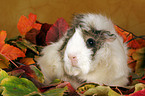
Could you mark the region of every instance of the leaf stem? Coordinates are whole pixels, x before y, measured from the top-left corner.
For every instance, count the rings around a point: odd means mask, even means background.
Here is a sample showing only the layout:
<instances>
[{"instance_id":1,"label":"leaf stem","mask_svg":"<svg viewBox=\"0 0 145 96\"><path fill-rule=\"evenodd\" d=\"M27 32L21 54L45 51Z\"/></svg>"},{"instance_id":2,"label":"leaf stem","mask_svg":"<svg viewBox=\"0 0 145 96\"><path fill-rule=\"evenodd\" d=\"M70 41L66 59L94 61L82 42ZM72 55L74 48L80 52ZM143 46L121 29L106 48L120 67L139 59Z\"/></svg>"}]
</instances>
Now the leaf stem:
<instances>
[{"instance_id":1,"label":"leaf stem","mask_svg":"<svg viewBox=\"0 0 145 96\"><path fill-rule=\"evenodd\" d=\"M119 90L117 86L116 87L115 89L118 90L121 95L122 96L123 96L122 92Z\"/></svg>"},{"instance_id":2,"label":"leaf stem","mask_svg":"<svg viewBox=\"0 0 145 96\"><path fill-rule=\"evenodd\" d=\"M0 53L0 54L10 61L14 66L18 68L19 67L15 64L17 63L15 63L13 61L3 54Z\"/></svg>"}]
</instances>

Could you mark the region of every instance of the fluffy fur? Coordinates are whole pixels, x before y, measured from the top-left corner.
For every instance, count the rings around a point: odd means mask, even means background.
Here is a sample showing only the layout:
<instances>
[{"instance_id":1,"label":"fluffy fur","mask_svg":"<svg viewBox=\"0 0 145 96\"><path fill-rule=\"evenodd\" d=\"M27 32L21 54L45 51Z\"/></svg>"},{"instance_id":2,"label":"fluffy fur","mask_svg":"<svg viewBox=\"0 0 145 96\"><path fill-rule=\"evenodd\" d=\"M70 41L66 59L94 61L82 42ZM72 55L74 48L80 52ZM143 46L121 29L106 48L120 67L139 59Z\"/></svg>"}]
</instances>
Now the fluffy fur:
<instances>
[{"instance_id":1,"label":"fluffy fur","mask_svg":"<svg viewBox=\"0 0 145 96\"><path fill-rule=\"evenodd\" d=\"M38 62L45 77L45 83L48 84L53 80L57 78L62 80L69 81L76 89L83 81L89 82L93 82L101 84L112 85L116 85L123 86L127 84L128 83L128 79L129 69L127 65L127 49L126 44L123 44L123 41L121 37L117 34L111 21L111 20L101 15L93 14L83 14L75 16L72 27L75 30L72 32L68 32L62 39L57 42L52 44L45 47L42 51L43 56L38 59ZM92 57L93 51L91 50L92 49L87 47L86 42L87 38L92 38L91 35L84 35L83 30L88 31L92 29L92 28L96 30L103 30L108 31L112 34L114 34L117 38L112 41L107 41L106 39L99 49L96 49L96 51ZM72 57L72 59L69 58Z\"/></svg>"}]
</instances>

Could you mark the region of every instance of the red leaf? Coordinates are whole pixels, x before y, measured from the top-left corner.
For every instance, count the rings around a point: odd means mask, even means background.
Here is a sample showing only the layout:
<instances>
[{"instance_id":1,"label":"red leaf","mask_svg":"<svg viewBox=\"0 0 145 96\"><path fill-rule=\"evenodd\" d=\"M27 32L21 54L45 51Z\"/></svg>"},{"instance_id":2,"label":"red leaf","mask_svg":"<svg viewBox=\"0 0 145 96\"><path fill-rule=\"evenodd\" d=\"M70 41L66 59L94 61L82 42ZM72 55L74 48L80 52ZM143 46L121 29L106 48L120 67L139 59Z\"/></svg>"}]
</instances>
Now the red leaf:
<instances>
[{"instance_id":1,"label":"red leaf","mask_svg":"<svg viewBox=\"0 0 145 96\"><path fill-rule=\"evenodd\" d=\"M68 87L68 91L71 92L75 92L75 90L70 83L71 82L68 82L64 81L64 82L57 85L57 88L64 88L66 85Z\"/></svg>"},{"instance_id":2,"label":"red leaf","mask_svg":"<svg viewBox=\"0 0 145 96\"><path fill-rule=\"evenodd\" d=\"M143 75L142 80L145 80L145 76L144 77ZM145 70L145 69L144 68L144 70Z\"/></svg>"},{"instance_id":3,"label":"red leaf","mask_svg":"<svg viewBox=\"0 0 145 96\"><path fill-rule=\"evenodd\" d=\"M145 40L143 39L137 39L137 41L140 45L141 48L145 47Z\"/></svg>"},{"instance_id":4,"label":"red leaf","mask_svg":"<svg viewBox=\"0 0 145 96\"><path fill-rule=\"evenodd\" d=\"M145 96L145 89L141 90L129 95L130 96Z\"/></svg>"},{"instance_id":5,"label":"red leaf","mask_svg":"<svg viewBox=\"0 0 145 96\"><path fill-rule=\"evenodd\" d=\"M36 44L36 37L40 32L40 31L33 28L34 29L32 29L28 32L26 33L25 38L27 40L34 44ZM43 36L43 38L44 38L44 37Z\"/></svg>"},{"instance_id":6,"label":"red leaf","mask_svg":"<svg viewBox=\"0 0 145 96\"><path fill-rule=\"evenodd\" d=\"M46 45L45 40L47 32L50 28L52 25L53 24L49 24L46 23L42 24L42 25L41 29L39 33L36 37L36 41L37 45L40 45L45 46Z\"/></svg>"},{"instance_id":7,"label":"red leaf","mask_svg":"<svg viewBox=\"0 0 145 96\"><path fill-rule=\"evenodd\" d=\"M140 83L144 83L145 85L145 80L136 80L140 82Z\"/></svg>"},{"instance_id":8,"label":"red leaf","mask_svg":"<svg viewBox=\"0 0 145 96\"><path fill-rule=\"evenodd\" d=\"M31 13L30 12L28 20L25 16L21 16L17 25L17 27L19 31L22 35L24 35L33 28L38 29L36 30L40 30L41 26L41 24L36 23L35 25L35 23L37 16Z\"/></svg>"},{"instance_id":9,"label":"red leaf","mask_svg":"<svg viewBox=\"0 0 145 96\"><path fill-rule=\"evenodd\" d=\"M128 47L130 47L136 49L141 48L140 44L135 40L132 40L132 41L128 43ZM129 41L129 40L128 39L128 41Z\"/></svg>"},{"instance_id":10,"label":"red leaf","mask_svg":"<svg viewBox=\"0 0 145 96\"><path fill-rule=\"evenodd\" d=\"M17 70L13 70L7 73L10 75L13 76L19 76L24 73L25 73L25 71L21 69L15 69Z\"/></svg>"},{"instance_id":11,"label":"red leaf","mask_svg":"<svg viewBox=\"0 0 145 96\"><path fill-rule=\"evenodd\" d=\"M37 78L37 76L36 76L34 71L32 69L31 71L30 65L26 65L28 66L21 66L20 69L23 69L28 77Z\"/></svg>"},{"instance_id":12,"label":"red leaf","mask_svg":"<svg viewBox=\"0 0 145 96\"><path fill-rule=\"evenodd\" d=\"M53 24L47 33L46 38L46 43L48 46L51 42L55 42L63 36L66 32L66 31L69 27L68 23L62 18L60 18L54 23L56 24Z\"/></svg>"},{"instance_id":13,"label":"red leaf","mask_svg":"<svg viewBox=\"0 0 145 96\"><path fill-rule=\"evenodd\" d=\"M66 86L67 86L69 91L71 92L75 92L75 90L69 82Z\"/></svg>"}]
</instances>

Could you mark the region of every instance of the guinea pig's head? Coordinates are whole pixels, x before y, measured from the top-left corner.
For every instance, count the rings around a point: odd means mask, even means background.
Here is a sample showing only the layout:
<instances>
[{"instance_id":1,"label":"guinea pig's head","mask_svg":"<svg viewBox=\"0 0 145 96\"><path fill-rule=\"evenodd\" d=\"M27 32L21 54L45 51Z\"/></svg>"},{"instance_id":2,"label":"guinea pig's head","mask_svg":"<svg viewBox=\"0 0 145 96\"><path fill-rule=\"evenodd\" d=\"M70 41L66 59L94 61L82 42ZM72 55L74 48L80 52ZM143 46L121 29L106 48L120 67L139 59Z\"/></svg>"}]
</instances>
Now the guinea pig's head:
<instances>
[{"instance_id":1,"label":"guinea pig's head","mask_svg":"<svg viewBox=\"0 0 145 96\"><path fill-rule=\"evenodd\" d=\"M76 76L82 74L87 74L95 69L94 62L96 66L97 65L96 63L98 62L96 57L98 51L102 48L105 43L112 42L116 39L115 31L113 25L111 21L101 15L87 14L79 14L74 17L72 26L71 27L68 31L66 37L62 46L60 50L62 57L63 66L66 73L72 76Z\"/></svg>"}]
</instances>

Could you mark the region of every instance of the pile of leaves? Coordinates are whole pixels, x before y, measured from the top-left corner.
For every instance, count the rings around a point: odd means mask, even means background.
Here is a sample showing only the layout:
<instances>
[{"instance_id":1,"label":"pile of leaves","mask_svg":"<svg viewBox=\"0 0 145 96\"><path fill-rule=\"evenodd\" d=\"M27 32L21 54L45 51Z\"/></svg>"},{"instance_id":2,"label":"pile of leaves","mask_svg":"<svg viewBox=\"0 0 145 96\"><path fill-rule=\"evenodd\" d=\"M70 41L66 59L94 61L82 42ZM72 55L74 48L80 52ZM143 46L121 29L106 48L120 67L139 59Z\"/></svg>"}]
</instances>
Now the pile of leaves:
<instances>
[{"instance_id":1,"label":"pile of leaves","mask_svg":"<svg viewBox=\"0 0 145 96\"><path fill-rule=\"evenodd\" d=\"M34 14L30 13L28 17L28 18L24 16L21 16L17 25L17 27L21 35L14 38L8 39L6 37L7 34L6 31L0 31L0 91L1 95L6 96L64 96L72 96L88 95L115 96L125 95L128 96L144 96L145 94L145 40L144 36L137 36L132 33L125 30L116 25L114 25L119 35L123 37L124 41L124 42L128 43L129 52L128 55L129 59L128 61L128 65L132 70L132 72L129 77L130 83L129 85L125 87L115 86L101 86L95 83L85 83L80 86L75 90L71 85L69 82L59 80L59 79L54 80L49 86L43 84L44 80L44 77L38 65L37 66L36 58L40 57L40 52L43 47L59 40L65 33L66 31L69 27L68 23L62 18L60 18L53 24L41 23L35 19L38 17Z\"/></svg>"}]
</instances>

